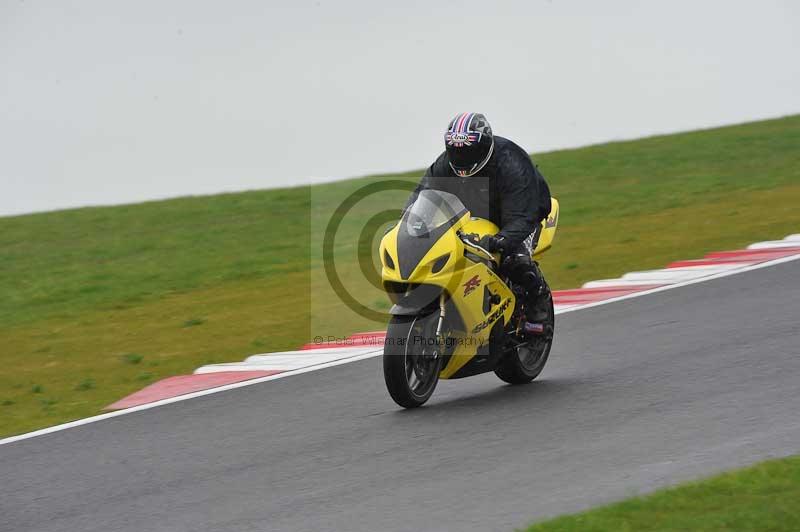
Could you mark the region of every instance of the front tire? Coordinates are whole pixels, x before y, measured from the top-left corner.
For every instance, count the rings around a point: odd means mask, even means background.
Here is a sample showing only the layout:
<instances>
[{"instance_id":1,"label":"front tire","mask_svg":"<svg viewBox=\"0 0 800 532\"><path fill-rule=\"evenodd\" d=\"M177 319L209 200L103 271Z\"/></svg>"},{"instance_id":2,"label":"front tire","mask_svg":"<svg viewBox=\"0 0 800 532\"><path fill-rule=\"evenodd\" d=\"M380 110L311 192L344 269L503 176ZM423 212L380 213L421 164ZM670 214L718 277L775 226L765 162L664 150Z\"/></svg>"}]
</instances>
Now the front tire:
<instances>
[{"instance_id":1,"label":"front tire","mask_svg":"<svg viewBox=\"0 0 800 532\"><path fill-rule=\"evenodd\" d=\"M511 350L499 364L495 371L496 375L503 381L513 385L529 383L535 379L542 371L547 361L552 346L554 329L554 309L551 295L550 298L548 316L544 323L545 327L543 334L536 336L529 336L525 345L515 346Z\"/></svg>"},{"instance_id":2,"label":"front tire","mask_svg":"<svg viewBox=\"0 0 800 532\"><path fill-rule=\"evenodd\" d=\"M388 325L383 358L384 377L389 394L396 403L405 408L415 408L421 406L430 398L438 382L442 359L441 347L437 344L436 329L438 317L435 313L427 316L393 316Z\"/></svg>"}]
</instances>

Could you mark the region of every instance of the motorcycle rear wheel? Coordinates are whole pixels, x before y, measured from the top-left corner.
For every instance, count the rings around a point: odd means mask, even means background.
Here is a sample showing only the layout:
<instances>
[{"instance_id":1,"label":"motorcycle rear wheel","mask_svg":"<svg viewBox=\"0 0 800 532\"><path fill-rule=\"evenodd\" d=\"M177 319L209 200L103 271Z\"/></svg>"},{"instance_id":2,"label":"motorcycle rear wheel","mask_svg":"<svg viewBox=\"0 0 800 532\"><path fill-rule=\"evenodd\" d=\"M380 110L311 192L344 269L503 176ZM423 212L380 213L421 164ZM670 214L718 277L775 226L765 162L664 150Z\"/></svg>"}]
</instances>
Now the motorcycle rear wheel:
<instances>
[{"instance_id":1,"label":"motorcycle rear wheel","mask_svg":"<svg viewBox=\"0 0 800 532\"><path fill-rule=\"evenodd\" d=\"M405 408L415 408L424 404L433 393L438 382L442 359L441 349L436 340L436 327L439 317L433 314L426 316L393 316L388 325L383 358L384 377L389 394L396 403Z\"/></svg>"},{"instance_id":2,"label":"motorcycle rear wheel","mask_svg":"<svg viewBox=\"0 0 800 532\"><path fill-rule=\"evenodd\" d=\"M530 336L528 345L516 347L500 362L495 370L496 375L502 380L510 384L525 384L534 380L542 371L547 361L552 346L554 330L554 309L551 296L550 298L548 316L544 323L545 327L543 335L537 336Z\"/></svg>"}]
</instances>

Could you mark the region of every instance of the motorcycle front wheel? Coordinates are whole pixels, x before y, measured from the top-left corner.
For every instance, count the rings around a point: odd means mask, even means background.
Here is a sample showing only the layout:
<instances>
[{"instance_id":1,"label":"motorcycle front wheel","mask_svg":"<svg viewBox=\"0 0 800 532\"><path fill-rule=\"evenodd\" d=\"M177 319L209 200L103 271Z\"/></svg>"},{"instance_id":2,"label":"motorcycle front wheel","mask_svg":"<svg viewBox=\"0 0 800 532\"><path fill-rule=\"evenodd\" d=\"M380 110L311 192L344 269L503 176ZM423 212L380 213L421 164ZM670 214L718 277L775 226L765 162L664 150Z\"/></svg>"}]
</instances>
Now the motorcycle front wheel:
<instances>
[{"instance_id":1,"label":"motorcycle front wheel","mask_svg":"<svg viewBox=\"0 0 800 532\"><path fill-rule=\"evenodd\" d=\"M388 325L383 358L384 377L388 392L396 403L405 408L413 408L421 406L430 398L438 382L442 359L441 347L437 343L436 330L438 316L434 314L424 316L393 316Z\"/></svg>"}]
</instances>

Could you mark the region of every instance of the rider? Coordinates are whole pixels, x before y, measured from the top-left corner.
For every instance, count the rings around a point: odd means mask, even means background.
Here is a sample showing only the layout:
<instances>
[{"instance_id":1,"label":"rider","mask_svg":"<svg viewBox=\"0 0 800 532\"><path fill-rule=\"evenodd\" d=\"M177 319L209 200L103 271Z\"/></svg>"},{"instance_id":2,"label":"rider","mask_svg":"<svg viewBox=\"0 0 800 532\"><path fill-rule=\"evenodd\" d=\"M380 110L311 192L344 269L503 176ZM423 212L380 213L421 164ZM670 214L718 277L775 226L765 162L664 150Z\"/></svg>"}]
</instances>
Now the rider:
<instances>
[{"instance_id":1,"label":"rider","mask_svg":"<svg viewBox=\"0 0 800 532\"><path fill-rule=\"evenodd\" d=\"M458 196L472 214L487 218L501 228L497 234L484 236L478 245L491 252L502 252L502 269L512 281L526 288L526 316L529 321L540 322L546 318L549 305L549 291L537 264L530 257L538 241L542 221L551 211L551 200L549 188L544 178L525 151L511 140L494 135L484 115L479 113L462 113L452 119L445 134L445 150L428 169L406 204L406 209L414 202L420 190L430 188L445 190Z\"/></svg>"}]
</instances>

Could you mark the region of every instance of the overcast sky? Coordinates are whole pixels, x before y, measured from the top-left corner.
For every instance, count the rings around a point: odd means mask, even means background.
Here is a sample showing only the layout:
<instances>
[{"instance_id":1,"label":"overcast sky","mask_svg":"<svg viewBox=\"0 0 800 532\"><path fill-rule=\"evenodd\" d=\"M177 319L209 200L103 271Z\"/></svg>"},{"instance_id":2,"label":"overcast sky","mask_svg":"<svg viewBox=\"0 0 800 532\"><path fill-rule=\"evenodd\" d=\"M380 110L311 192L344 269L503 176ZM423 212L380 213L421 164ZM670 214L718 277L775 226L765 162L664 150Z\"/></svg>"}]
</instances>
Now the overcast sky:
<instances>
[{"instance_id":1,"label":"overcast sky","mask_svg":"<svg viewBox=\"0 0 800 532\"><path fill-rule=\"evenodd\" d=\"M423 167L442 150L442 131L452 115L468 109L485 113L498 134L513 138L531 152L790 114L800 111L800 1L476 1L441 2L313 1L72 1L0 0L0 215L85 205L119 203L182 195L271 187Z\"/></svg>"}]
</instances>

